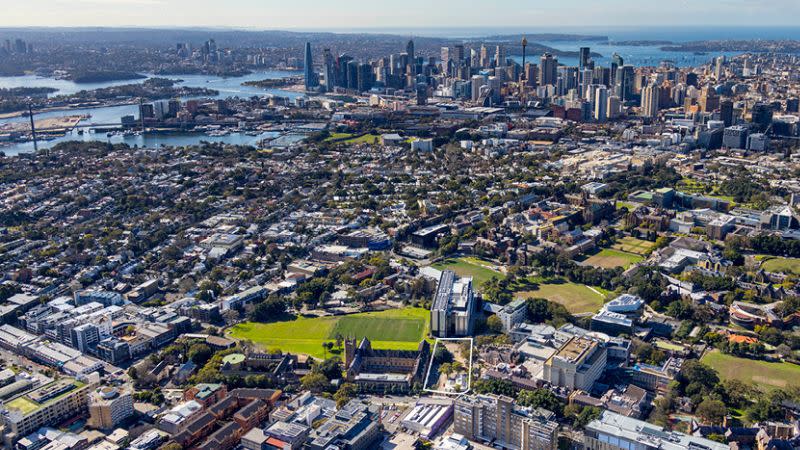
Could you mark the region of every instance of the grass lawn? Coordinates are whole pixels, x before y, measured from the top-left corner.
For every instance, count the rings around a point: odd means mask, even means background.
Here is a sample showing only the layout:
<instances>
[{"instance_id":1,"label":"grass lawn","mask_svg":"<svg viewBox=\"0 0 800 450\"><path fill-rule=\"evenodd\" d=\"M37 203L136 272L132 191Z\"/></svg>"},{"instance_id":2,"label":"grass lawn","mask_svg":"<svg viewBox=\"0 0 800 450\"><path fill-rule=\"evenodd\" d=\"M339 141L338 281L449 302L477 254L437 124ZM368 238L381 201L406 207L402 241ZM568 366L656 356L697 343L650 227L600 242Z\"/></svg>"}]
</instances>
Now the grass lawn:
<instances>
[{"instance_id":1,"label":"grass lawn","mask_svg":"<svg viewBox=\"0 0 800 450\"><path fill-rule=\"evenodd\" d=\"M652 250L655 245L655 243L631 237L625 237L618 240L612 247L613 249L642 256L647 255Z\"/></svg>"},{"instance_id":2,"label":"grass lawn","mask_svg":"<svg viewBox=\"0 0 800 450\"><path fill-rule=\"evenodd\" d=\"M359 339L366 337L371 340L375 348L412 350L417 348L420 341L428 334L429 324L429 311L421 308L406 308L377 312L363 313L344 316L332 316L313 318L299 317L290 321L270 323L260 323L248 322L236 325L227 332L230 337L237 339L247 339L267 349L280 349L287 352L303 354L322 359L326 354L322 347L322 342L333 341L338 333L345 337L353 336Z\"/></svg>"},{"instance_id":3,"label":"grass lawn","mask_svg":"<svg viewBox=\"0 0 800 450\"><path fill-rule=\"evenodd\" d=\"M597 312L604 305L605 296L603 292L595 288L595 290L587 286L564 281L566 282L552 282L544 284L540 284L537 289L533 290L518 292L515 294L516 298L544 298L553 302L561 304L566 307L569 312L574 314L581 313Z\"/></svg>"},{"instance_id":4,"label":"grass lawn","mask_svg":"<svg viewBox=\"0 0 800 450\"><path fill-rule=\"evenodd\" d=\"M380 142L380 136L371 134L367 134L362 136L351 138L343 141L343 143L348 144L360 144L364 143L369 144L376 144Z\"/></svg>"},{"instance_id":5,"label":"grass lawn","mask_svg":"<svg viewBox=\"0 0 800 450\"><path fill-rule=\"evenodd\" d=\"M331 133L329 137L324 140L326 142L339 141L351 138L354 135L350 133Z\"/></svg>"},{"instance_id":6,"label":"grass lawn","mask_svg":"<svg viewBox=\"0 0 800 450\"><path fill-rule=\"evenodd\" d=\"M591 256L584 261L584 263L595 267L608 268L622 267L626 269L634 264L644 260L642 256L635 254L613 249L604 249L599 252Z\"/></svg>"},{"instance_id":7,"label":"grass lawn","mask_svg":"<svg viewBox=\"0 0 800 450\"><path fill-rule=\"evenodd\" d=\"M476 290L480 291L483 283L494 277L503 278L504 274L492 268L493 263L472 257L463 257L461 258L450 258L438 263L434 264L433 267L439 270L452 270L460 277L473 277L473 284Z\"/></svg>"},{"instance_id":8,"label":"grass lawn","mask_svg":"<svg viewBox=\"0 0 800 450\"><path fill-rule=\"evenodd\" d=\"M615 202L615 206L618 210L624 207L631 211L635 210L640 205L638 204L622 201L617 201Z\"/></svg>"},{"instance_id":9,"label":"grass lawn","mask_svg":"<svg viewBox=\"0 0 800 450\"><path fill-rule=\"evenodd\" d=\"M724 354L716 350L714 350L705 354L701 361L717 370L722 379L734 379L768 389L782 388L791 385L796 385L800 376L800 366L789 363L776 363L746 359Z\"/></svg>"},{"instance_id":10,"label":"grass lawn","mask_svg":"<svg viewBox=\"0 0 800 450\"><path fill-rule=\"evenodd\" d=\"M800 259L794 258L771 257L767 256L768 257L763 257L761 266L765 271L788 274L800 275Z\"/></svg>"},{"instance_id":11,"label":"grass lawn","mask_svg":"<svg viewBox=\"0 0 800 450\"><path fill-rule=\"evenodd\" d=\"M21 396L7 403L6 406L10 409L15 409L20 411L24 414L27 414L35 410L39 407L36 403L23 396Z\"/></svg>"}]
</instances>

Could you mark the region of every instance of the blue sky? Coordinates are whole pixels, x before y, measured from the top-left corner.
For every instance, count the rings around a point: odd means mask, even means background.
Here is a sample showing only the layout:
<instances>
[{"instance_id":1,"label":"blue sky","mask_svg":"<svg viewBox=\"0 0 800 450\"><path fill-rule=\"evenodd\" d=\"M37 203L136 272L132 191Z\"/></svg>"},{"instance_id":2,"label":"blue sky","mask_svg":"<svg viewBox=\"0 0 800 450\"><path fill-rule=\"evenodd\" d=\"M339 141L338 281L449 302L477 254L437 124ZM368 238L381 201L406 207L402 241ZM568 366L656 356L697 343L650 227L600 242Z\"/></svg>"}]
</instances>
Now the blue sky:
<instances>
[{"instance_id":1,"label":"blue sky","mask_svg":"<svg viewBox=\"0 0 800 450\"><path fill-rule=\"evenodd\" d=\"M800 12L800 0L508 0L299 0L295 1L277 0L1 0L0 26L212 26L269 29L308 29L410 27L524 27L528 28L562 26L574 27L590 25L610 26L699 25L751 25L755 26L794 25Z\"/></svg>"}]
</instances>

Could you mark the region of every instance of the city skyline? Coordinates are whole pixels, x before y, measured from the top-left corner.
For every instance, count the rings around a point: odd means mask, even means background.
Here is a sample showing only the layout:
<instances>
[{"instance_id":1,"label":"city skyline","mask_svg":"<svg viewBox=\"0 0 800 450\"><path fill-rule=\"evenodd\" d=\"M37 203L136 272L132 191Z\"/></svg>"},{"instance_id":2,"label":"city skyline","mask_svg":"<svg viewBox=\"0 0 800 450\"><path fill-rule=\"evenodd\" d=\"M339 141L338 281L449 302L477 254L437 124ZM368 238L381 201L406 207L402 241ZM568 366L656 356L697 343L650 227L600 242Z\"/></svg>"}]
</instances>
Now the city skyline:
<instances>
[{"instance_id":1,"label":"city skyline","mask_svg":"<svg viewBox=\"0 0 800 450\"><path fill-rule=\"evenodd\" d=\"M567 0L554 4L532 4L519 0L505 0L492 9L481 8L476 2L439 1L434 8L420 0L408 0L402 9L360 0L335 5L319 0L312 0L299 4L289 4L272 1L238 0L222 3L203 0L192 2L185 0L32 0L6 9L0 20L1 27L58 26L154 26L221 27L260 29L321 29L346 31L353 28L418 27L456 27L514 28L525 27L535 28L572 27L667 26L679 24L683 26L794 26L793 17L800 12L800 3L790 0L712 0L704 2L681 1L671 8L664 8L662 3L613 0L598 3L585 0Z\"/></svg>"}]
</instances>

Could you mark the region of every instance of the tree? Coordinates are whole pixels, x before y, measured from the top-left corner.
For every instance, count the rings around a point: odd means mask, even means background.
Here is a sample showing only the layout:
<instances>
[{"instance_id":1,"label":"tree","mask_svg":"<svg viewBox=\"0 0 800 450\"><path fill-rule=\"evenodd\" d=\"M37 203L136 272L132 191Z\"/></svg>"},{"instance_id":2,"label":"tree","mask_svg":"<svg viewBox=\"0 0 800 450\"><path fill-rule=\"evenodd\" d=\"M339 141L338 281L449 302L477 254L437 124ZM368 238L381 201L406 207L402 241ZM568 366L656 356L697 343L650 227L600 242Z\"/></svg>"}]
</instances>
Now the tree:
<instances>
[{"instance_id":1,"label":"tree","mask_svg":"<svg viewBox=\"0 0 800 450\"><path fill-rule=\"evenodd\" d=\"M179 444L174 442L171 442L161 447L160 450L182 450L183 448L184 447Z\"/></svg>"},{"instance_id":2,"label":"tree","mask_svg":"<svg viewBox=\"0 0 800 450\"><path fill-rule=\"evenodd\" d=\"M329 380L322 374L313 372L306 375L301 378L301 384L303 389L312 391L313 392L321 392L327 390L330 386Z\"/></svg>"},{"instance_id":3,"label":"tree","mask_svg":"<svg viewBox=\"0 0 800 450\"><path fill-rule=\"evenodd\" d=\"M553 392L547 389L538 389L534 390L521 390L516 399L518 404L522 406L535 407L533 408L540 407L554 412L560 416L563 412L563 407L561 401L557 398Z\"/></svg>"},{"instance_id":4,"label":"tree","mask_svg":"<svg viewBox=\"0 0 800 450\"><path fill-rule=\"evenodd\" d=\"M249 316L250 320L258 322L270 322L279 319L286 311L286 303L280 297L274 296L270 296L269 298L255 306L252 312Z\"/></svg>"},{"instance_id":5,"label":"tree","mask_svg":"<svg viewBox=\"0 0 800 450\"><path fill-rule=\"evenodd\" d=\"M710 398L706 398L696 407L696 414L708 423L713 424L721 423L727 413L727 409L725 405L722 401Z\"/></svg>"},{"instance_id":6,"label":"tree","mask_svg":"<svg viewBox=\"0 0 800 450\"><path fill-rule=\"evenodd\" d=\"M202 343L192 344L187 353L190 360L199 366L203 366L210 359L213 354L213 350L207 345Z\"/></svg>"},{"instance_id":7,"label":"tree","mask_svg":"<svg viewBox=\"0 0 800 450\"><path fill-rule=\"evenodd\" d=\"M357 395L358 390L357 386L351 383L343 383L334 395L334 399L336 402L337 408L340 408L349 402L353 398Z\"/></svg>"},{"instance_id":8,"label":"tree","mask_svg":"<svg viewBox=\"0 0 800 450\"><path fill-rule=\"evenodd\" d=\"M500 334L503 330L503 324L501 319L496 315L492 315L487 319L486 324L487 328L493 333Z\"/></svg>"}]
</instances>

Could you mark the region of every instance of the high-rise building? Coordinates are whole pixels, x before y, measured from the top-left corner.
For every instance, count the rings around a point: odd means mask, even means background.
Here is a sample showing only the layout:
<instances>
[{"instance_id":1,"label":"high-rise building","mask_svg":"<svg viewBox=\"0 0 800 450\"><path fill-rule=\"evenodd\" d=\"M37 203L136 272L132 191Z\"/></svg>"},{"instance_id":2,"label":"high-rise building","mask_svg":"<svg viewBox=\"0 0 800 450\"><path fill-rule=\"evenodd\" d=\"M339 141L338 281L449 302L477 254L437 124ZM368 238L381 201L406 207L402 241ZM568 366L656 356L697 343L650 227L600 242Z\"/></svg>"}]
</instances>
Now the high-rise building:
<instances>
[{"instance_id":1,"label":"high-rise building","mask_svg":"<svg viewBox=\"0 0 800 450\"><path fill-rule=\"evenodd\" d=\"M489 57L488 50L486 46L482 44L480 50L480 54L479 63L480 67L485 68L490 66L491 62Z\"/></svg>"},{"instance_id":2,"label":"high-rise building","mask_svg":"<svg viewBox=\"0 0 800 450\"><path fill-rule=\"evenodd\" d=\"M610 79L611 77L610 84L612 86L616 86L617 82L617 74L618 68L624 66L624 60L620 55L615 52L611 57L610 74Z\"/></svg>"},{"instance_id":3,"label":"high-rise building","mask_svg":"<svg viewBox=\"0 0 800 450\"><path fill-rule=\"evenodd\" d=\"M415 58L415 47L414 43L412 39L410 39L407 44L406 49L406 53L408 56L409 60L409 64L416 64Z\"/></svg>"},{"instance_id":4,"label":"high-rise building","mask_svg":"<svg viewBox=\"0 0 800 450\"><path fill-rule=\"evenodd\" d=\"M594 101L594 119L599 122L605 122L608 118L608 94L606 86L600 85L595 88Z\"/></svg>"},{"instance_id":5,"label":"high-rise building","mask_svg":"<svg viewBox=\"0 0 800 450\"><path fill-rule=\"evenodd\" d=\"M651 84L643 88L641 96L641 116L652 118L658 116L659 106L659 100L660 88L655 85Z\"/></svg>"},{"instance_id":6,"label":"high-rise building","mask_svg":"<svg viewBox=\"0 0 800 450\"><path fill-rule=\"evenodd\" d=\"M503 45L497 45L495 53L495 67L502 67L506 66L506 62L507 58L505 48Z\"/></svg>"},{"instance_id":7,"label":"high-rise building","mask_svg":"<svg viewBox=\"0 0 800 450\"><path fill-rule=\"evenodd\" d=\"M306 91L312 90L319 86L317 74L314 71L312 52L311 46L310 42L306 42L305 46L304 59L304 69L305 87Z\"/></svg>"},{"instance_id":8,"label":"high-rise building","mask_svg":"<svg viewBox=\"0 0 800 450\"><path fill-rule=\"evenodd\" d=\"M730 127L733 123L734 106L733 101L727 99L720 102L720 118L723 122L725 127Z\"/></svg>"},{"instance_id":9,"label":"high-rise building","mask_svg":"<svg viewBox=\"0 0 800 450\"><path fill-rule=\"evenodd\" d=\"M460 67L465 61L465 48L463 44L456 44L453 49L453 59L456 65Z\"/></svg>"},{"instance_id":10,"label":"high-rise building","mask_svg":"<svg viewBox=\"0 0 800 450\"><path fill-rule=\"evenodd\" d=\"M346 76L347 84L347 89L354 90L358 90L358 83L359 63L356 61L352 60L347 63L347 78Z\"/></svg>"},{"instance_id":11,"label":"high-rise building","mask_svg":"<svg viewBox=\"0 0 800 450\"><path fill-rule=\"evenodd\" d=\"M591 51L589 47L581 47L579 51L579 69L582 70L588 67L591 59Z\"/></svg>"},{"instance_id":12,"label":"high-rise building","mask_svg":"<svg viewBox=\"0 0 800 450\"><path fill-rule=\"evenodd\" d=\"M448 75L452 72L451 71L450 48L445 46L446 47L441 47L440 60L441 58L442 72Z\"/></svg>"},{"instance_id":13,"label":"high-rise building","mask_svg":"<svg viewBox=\"0 0 800 450\"><path fill-rule=\"evenodd\" d=\"M558 62L556 57L549 53L544 53L540 59L540 66L539 85L556 85L557 75Z\"/></svg>"},{"instance_id":14,"label":"high-rise building","mask_svg":"<svg viewBox=\"0 0 800 450\"><path fill-rule=\"evenodd\" d=\"M623 65L617 68L616 83L616 95L624 102L632 101L634 97L635 77L635 68L631 65Z\"/></svg>"},{"instance_id":15,"label":"high-rise building","mask_svg":"<svg viewBox=\"0 0 800 450\"><path fill-rule=\"evenodd\" d=\"M472 441L492 441L496 448L520 450L555 450L558 445L558 426L554 413L540 408L527 408L516 405L514 399L504 396L492 395L460 396L454 403L454 431Z\"/></svg>"},{"instance_id":16,"label":"high-rise building","mask_svg":"<svg viewBox=\"0 0 800 450\"><path fill-rule=\"evenodd\" d=\"M472 335L475 311L475 302L473 289L472 278L458 278L453 271L446 270L441 273L436 293L431 308L431 335L443 338L467 336Z\"/></svg>"},{"instance_id":17,"label":"high-rise building","mask_svg":"<svg viewBox=\"0 0 800 450\"><path fill-rule=\"evenodd\" d=\"M105 430L112 429L127 419L134 415L134 410L132 397L130 393L114 387L102 387L97 389L89 395L89 416L88 425L93 428Z\"/></svg>"},{"instance_id":18,"label":"high-rise building","mask_svg":"<svg viewBox=\"0 0 800 450\"><path fill-rule=\"evenodd\" d=\"M722 140L722 145L727 148L732 149L745 149L747 144L748 130L745 126L738 125L725 128Z\"/></svg>"},{"instance_id":19,"label":"high-rise building","mask_svg":"<svg viewBox=\"0 0 800 450\"><path fill-rule=\"evenodd\" d=\"M335 65L334 58L330 49L326 48L323 53L324 63L324 71L325 85L326 91L331 92L335 89L336 83L336 70Z\"/></svg>"},{"instance_id":20,"label":"high-rise building","mask_svg":"<svg viewBox=\"0 0 800 450\"><path fill-rule=\"evenodd\" d=\"M353 59L352 57L345 55L340 55L336 61L336 70L335 85L338 87L345 88L345 89L349 88L348 73L349 64Z\"/></svg>"},{"instance_id":21,"label":"high-rise building","mask_svg":"<svg viewBox=\"0 0 800 450\"><path fill-rule=\"evenodd\" d=\"M753 105L751 112L751 120L753 124L757 125L759 131L766 131L772 122L773 116L773 110L770 104L760 102Z\"/></svg>"}]
</instances>

